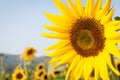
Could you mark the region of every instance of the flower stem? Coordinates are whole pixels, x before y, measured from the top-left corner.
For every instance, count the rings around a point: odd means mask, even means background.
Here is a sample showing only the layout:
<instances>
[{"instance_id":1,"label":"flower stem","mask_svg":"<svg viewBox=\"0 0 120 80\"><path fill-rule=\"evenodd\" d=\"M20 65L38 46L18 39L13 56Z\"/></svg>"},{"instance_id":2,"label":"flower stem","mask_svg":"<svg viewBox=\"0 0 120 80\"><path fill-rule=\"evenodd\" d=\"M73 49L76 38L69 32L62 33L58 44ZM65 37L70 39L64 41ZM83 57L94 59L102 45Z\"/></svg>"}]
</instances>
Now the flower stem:
<instances>
[{"instance_id":1,"label":"flower stem","mask_svg":"<svg viewBox=\"0 0 120 80\"><path fill-rule=\"evenodd\" d=\"M24 61L24 68L26 76L28 76L27 67L27 63L28 62Z\"/></svg>"}]
</instances>

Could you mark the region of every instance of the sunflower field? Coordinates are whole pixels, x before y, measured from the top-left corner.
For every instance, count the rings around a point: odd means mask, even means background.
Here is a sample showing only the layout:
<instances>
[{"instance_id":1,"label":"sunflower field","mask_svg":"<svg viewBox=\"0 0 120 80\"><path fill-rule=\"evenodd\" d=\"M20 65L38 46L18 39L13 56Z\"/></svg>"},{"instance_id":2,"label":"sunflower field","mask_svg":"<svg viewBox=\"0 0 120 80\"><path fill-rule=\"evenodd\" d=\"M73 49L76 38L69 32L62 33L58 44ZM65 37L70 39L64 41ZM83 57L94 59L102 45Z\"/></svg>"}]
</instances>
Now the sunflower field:
<instances>
[{"instance_id":1,"label":"sunflower field","mask_svg":"<svg viewBox=\"0 0 120 80\"><path fill-rule=\"evenodd\" d=\"M47 66L44 60L44 62L41 62L36 65L34 61L33 60L35 57L36 49L35 49L31 47L27 47L22 55L19 57L21 62L17 65L13 71L9 72L5 70L4 71L5 67L4 58L3 60L4 56L3 54L0 54L0 80L63 80L65 79L65 75L66 73L67 67L64 66L58 69L56 69L52 66L54 65L49 65L49 67L47 63ZM52 72L51 70L52 68Z\"/></svg>"}]
</instances>

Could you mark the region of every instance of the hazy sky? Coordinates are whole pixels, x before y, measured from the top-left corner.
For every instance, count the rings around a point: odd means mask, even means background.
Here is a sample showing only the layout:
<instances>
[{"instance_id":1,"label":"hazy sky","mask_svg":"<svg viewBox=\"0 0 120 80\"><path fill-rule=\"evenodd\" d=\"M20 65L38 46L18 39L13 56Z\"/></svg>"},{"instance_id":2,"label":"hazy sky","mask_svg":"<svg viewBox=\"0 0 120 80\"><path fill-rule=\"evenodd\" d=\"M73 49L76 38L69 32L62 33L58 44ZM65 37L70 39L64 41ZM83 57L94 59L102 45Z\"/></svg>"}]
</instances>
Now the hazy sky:
<instances>
[{"instance_id":1,"label":"hazy sky","mask_svg":"<svg viewBox=\"0 0 120 80\"><path fill-rule=\"evenodd\" d=\"M53 0L0 0L0 53L11 54L22 54L25 48L29 46L32 46L37 49L37 56L42 56L46 54L48 52L43 51L43 49L56 41L56 40L45 38L40 35L41 31L42 32L48 31L43 28L42 29L42 25L47 24L51 24L43 14L43 12L58 13L59 13L59 11L55 6L53 3ZM113 0L112 6L116 7L115 8L115 12L114 16L120 16L120 0ZM82 3L85 3L85 0L83 0L84 2ZM64 1L66 0L62 0Z\"/></svg>"}]
</instances>

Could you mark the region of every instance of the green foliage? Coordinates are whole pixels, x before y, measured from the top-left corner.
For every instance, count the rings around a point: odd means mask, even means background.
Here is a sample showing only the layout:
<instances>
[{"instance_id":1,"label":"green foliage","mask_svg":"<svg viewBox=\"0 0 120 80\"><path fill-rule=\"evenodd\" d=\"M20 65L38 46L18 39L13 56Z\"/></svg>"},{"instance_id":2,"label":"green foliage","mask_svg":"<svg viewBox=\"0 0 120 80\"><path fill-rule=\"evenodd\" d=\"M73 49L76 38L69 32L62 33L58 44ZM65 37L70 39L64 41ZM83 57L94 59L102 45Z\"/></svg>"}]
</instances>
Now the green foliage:
<instances>
[{"instance_id":1,"label":"green foliage","mask_svg":"<svg viewBox=\"0 0 120 80\"><path fill-rule=\"evenodd\" d=\"M114 17L115 20L120 20L120 17L118 16Z\"/></svg>"}]
</instances>

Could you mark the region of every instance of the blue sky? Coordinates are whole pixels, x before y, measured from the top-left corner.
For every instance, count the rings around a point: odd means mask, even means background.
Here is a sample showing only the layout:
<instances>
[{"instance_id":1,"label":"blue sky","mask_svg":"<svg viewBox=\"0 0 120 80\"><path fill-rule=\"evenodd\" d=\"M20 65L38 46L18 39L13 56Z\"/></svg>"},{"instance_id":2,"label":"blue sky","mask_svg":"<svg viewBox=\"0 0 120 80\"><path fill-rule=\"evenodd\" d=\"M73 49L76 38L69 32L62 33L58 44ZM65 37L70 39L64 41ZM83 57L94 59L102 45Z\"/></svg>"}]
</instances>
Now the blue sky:
<instances>
[{"instance_id":1,"label":"blue sky","mask_svg":"<svg viewBox=\"0 0 120 80\"><path fill-rule=\"evenodd\" d=\"M43 49L51 44L53 44L56 40L45 38L40 35L41 31L42 32L48 31L43 28L42 29L42 25L47 24L51 24L43 14L43 12L47 12L59 14L60 13L58 9L57 9L53 3L53 0L0 0L0 53L11 54L22 54L25 48L29 46L32 46L37 49L37 56L43 56L48 52L43 51ZM113 0L111 5L115 7L115 12L114 16L120 16L120 4L119 6L120 0ZM82 3L85 3L85 0L83 0L84 2ZM62 0L64 1L66 0Z\"/></svg>"}]
</instances>

